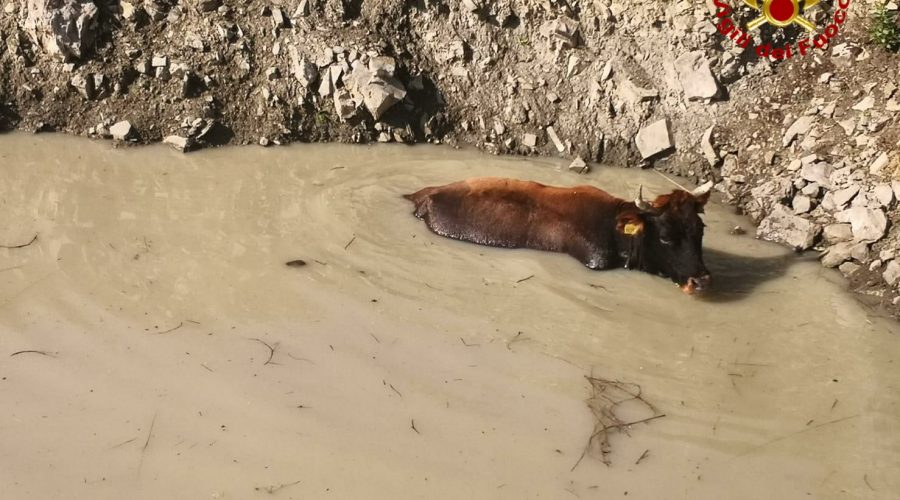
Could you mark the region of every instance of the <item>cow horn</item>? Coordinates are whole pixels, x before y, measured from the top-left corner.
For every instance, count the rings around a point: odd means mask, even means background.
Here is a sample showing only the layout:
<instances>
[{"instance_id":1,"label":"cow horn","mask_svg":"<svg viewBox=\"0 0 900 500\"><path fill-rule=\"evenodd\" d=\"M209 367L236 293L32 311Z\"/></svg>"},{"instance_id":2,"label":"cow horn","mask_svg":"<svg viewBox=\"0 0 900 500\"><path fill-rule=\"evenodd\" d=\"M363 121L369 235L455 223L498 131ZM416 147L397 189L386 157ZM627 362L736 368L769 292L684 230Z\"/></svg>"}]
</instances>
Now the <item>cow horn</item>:
<instances>
[{"instance_id":1,"label":"cow horn","mask_svg":"<svg viewBox=\"0 0 900 500\"><path fill-rule=\"evenodd\" d=\"M638 209L644 211L648 211L652 210L651 204L644 200L642 194L642 185L639 186L637 197L634 202Z\"/></svg>"},{"instance_id":2,"label":"cow horn","mask_svg":"<svg viewBox=\"0 0 900 500\"><path fill-rule=\"evenodd\" d=\"M691 194L696 197L702 196L706 194L710 191L713 186L713 181L709 181L696 188Z\"/></svg>"}]
</instances>

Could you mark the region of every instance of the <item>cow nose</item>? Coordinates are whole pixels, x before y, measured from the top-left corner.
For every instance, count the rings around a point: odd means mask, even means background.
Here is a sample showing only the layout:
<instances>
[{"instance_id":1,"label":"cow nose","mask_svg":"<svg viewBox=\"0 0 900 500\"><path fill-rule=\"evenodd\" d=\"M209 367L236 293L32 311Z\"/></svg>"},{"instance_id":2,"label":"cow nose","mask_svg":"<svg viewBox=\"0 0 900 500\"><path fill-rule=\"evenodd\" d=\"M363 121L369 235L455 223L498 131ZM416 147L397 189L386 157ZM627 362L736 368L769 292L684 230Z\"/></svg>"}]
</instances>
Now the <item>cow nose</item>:
<instances>
[{"instance_id":1,"label":"cow nose","mask_svg":"<svg viewBox=\"0 0 900 500\"><path fill-rule=\"evenodd\" d=\"M708 274L698 277L692 277L688 278L684 285L681 286L683 291L688 294L693 294L694 292L701 291L706 287L708 287L711 280L710 274Z\"/></svg>"},{"instance_id":2,"label":"cow nose","mask_svg":"<svg viewBox=\"0 0 900 500\"><path fill-rule=\"evenodd\" d=\"M707 287L708 287L711 281L711 277L708 273L699 277L692 277L687 280L692 286L696 290L702 290Z\"/></svg>"}]
</instances>

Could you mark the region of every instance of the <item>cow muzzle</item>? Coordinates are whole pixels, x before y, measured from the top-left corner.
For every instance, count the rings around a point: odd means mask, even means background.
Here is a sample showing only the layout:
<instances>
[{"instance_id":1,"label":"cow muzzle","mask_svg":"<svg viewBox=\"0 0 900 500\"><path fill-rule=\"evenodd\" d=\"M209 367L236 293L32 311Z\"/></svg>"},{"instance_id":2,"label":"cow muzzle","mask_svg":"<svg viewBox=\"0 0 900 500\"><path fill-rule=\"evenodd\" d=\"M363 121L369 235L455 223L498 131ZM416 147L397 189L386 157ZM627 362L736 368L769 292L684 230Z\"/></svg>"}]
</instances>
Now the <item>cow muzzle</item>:
<instances>
[{"instance_id":1,"label":"cow muzzle","mask_svg":"<svg viewBox=\"0 0 900 500\"><path fill-rule=\"evenodd\" d=\"M711 280L711 276L707 274L702 276L688 278L686 282L682 285L680 287L684 293L691 294L702 291L709 287Z\"/></svg>"}]
</instances>

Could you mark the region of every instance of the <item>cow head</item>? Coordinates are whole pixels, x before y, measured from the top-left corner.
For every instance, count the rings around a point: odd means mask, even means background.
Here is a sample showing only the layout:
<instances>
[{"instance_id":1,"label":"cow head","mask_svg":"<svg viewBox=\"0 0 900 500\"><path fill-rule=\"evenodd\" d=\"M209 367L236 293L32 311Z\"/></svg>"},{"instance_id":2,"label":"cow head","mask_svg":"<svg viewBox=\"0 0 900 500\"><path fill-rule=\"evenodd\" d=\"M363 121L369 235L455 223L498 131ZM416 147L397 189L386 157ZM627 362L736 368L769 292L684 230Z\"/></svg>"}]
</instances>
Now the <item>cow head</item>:
<instances>
[{"instance_id":1,"label":"cow head","mask_svg":"<svg viewBox=\"0 0 900 500\"><path fill-rule=\"evenodd\" d=\"M708 200L712 183L710 182L691 192L676 190L669 194L660 196L651 202L644 200L640 187L634 204L635 210L625 210L618 217L617 230L630 246L629 267L671 278L686 293L691 294L708 286L710 281L710 275L703 261L702 244L704 224L699 216Z\"/></svg>"}]
</instances>

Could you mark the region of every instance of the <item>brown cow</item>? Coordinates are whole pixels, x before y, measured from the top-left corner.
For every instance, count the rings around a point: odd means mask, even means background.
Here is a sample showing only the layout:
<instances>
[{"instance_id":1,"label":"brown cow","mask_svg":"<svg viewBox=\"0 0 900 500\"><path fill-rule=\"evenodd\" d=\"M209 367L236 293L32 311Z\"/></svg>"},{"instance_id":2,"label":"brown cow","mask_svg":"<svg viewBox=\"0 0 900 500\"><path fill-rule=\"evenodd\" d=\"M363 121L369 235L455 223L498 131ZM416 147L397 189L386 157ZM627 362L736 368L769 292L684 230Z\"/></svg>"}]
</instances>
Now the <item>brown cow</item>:
<instances>
[{"instance_id":1,"label":"brown cow","mask_svg":"<svg viewBox=\"0 0 900 500\"><path fill-rule=\"evenodd\" d=\"M447 237L495 247L526 248L567 253L592 269L628 268L635 269L670 278L687 293L701 290L709 284L710 275L702 260L703 223L699 216L708 200L711 182L690 193L682 190L659 196L651 202L644 201L640 188L635 202L622 200L592 186L554 187L528 181L498 178L475 178L442 186L428 187L404 196L415 204L415 216L423 220L433 232Z\"/></svg>"}]
</instances>

